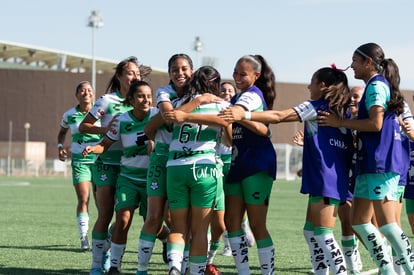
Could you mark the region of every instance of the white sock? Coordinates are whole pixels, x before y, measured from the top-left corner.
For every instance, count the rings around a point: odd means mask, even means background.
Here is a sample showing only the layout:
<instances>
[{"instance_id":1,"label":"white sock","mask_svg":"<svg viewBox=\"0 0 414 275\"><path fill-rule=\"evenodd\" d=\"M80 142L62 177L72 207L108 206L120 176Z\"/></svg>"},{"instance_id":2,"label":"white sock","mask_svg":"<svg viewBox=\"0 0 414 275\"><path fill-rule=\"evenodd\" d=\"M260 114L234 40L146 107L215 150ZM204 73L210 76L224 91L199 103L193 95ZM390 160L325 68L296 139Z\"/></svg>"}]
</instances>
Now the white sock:
<instances>
[{"instance_id":1,"label":"white sock","mask_svg":"<svg viewBox=\"0 0 414 275\"><path fill-rule=\"evenodd\" d=\"M325 275L329 274L329 268L327 264L326 265L327 262L323 254L322 250L314 237L314 231L312 230L303 230L303 234L306 241L308 245L311 262L315 275Z\"/></svg>"},{"instance_id":2,"label":"white sock","mask_svg":"<svg viewBox=\"0 0 414 275\"><path fill-rule=\"evenodd\" d=\"M262 275L273 275L274 273L274 259L275 249L273 245L271 246L262 248L258 248L258 253L260 265L261 267Z\"/></svg>"},{"instance_id":3,"label":"white sock","mask_svg":"<svg viewBox=\"0 0 414 275\"><path fill-rule=\"evenodd\" d=\"M92 239L92 260L91 269L97 268L101 268L102 264L102 256L104 252L104 249L106 240L102 240Z\"/></svg>"},{"instance_id":4,"label":"white sock","mask_svg":"<svg viewBox=\"0 0 414 275\"><path fill-rule=\"evenodd\" d=\"M189 267L190 275L204 275L205 267L206 267L206 263L195 263L190 261L189 263ZM185 274L183 270L182 273L183 274Z\"/></svg>"},{"instance_id":5,"label":"white sock","mask_svg":"<svg viewBox=\"0 0 414 275\"><path fill-rule=\"evenodd\" d=\"M345 260L347 268L349 272L354 271L360 271L359 269L358 256L358 251L357 242L354 234L349 236L342 236L341 238L341 242L342 246L343 256Z\"/></svg>"},{"instance_id":6,"label":"white sock","mask_svg":"<svg viewBox=\"0 0 414 275\"><path fill-rule=\"evenodd\" d=\"M320 235L315 235L316 240L322 249L324 254L328 259L330 267L332 274L342 274L346 275L347 274L345 261L340 247L336 241L333 233L327 233Z\"/></svg>"},{"instance_id":7,"label":"white sock","mask_svg":"<svg viewBox=\"0 0 414 275\"><path fill-rule=\"evenodd\" d=\"M169 260L169 269L170 271L172 267L174 267L181 271L183 260L183 251L181 250L175 249L168 250L167 255L167 256Z\"/></svg>"},{"instance_id":8,"label":"white sock","mask_svg":"<svg viewBox=\"0 0 414 275\"><path fill-rule=\"evenodd\" d=\"M78 213L77 216L78 232L79 230L80 238L81 238L88 235L89 225L89 217L88 213Z\"/></svg>"},{"instance_id":9,"label":"white sock","mask_svg":"<svg viewBox=\"0 0 414 275\"><path fill-rule=\"evenodd\" d=\"M155 243L155 235L153 235L154 237L154 241L147 240L140 238L138 242L138 265L137 270L140 271L147 271L148 269L149 262L152 255L153 248Z\"/></svg>"},{"instance_id":10,"label":"white sock","mask_svg":"<svg viewBox=\"0 0 414 275\"><path fill-rule=\"evenodd\" d=\"M228 234L227 230L225 230L222 236L223 241L224 243L224 247L230 247L230 243L228 238Z\"/></svg>"},{"instance_id":11,"label":"white sock","mask_svg":"<svg viewBox=\"0 0 414 275\"><path fill-rule=\"evenodd\" d=\"M251 274L250 273L249 267L248 252L248 247L246 237L244 234L240 236L230 237L229 236L229 240L232 251L234 261L239 275Z\"/></svg>"},{"instance_id":12,"label":"white sock","mask_svg":"<svg viewBox=\"0 0 414 275\"><path fill-rule=\"evenodd\" d=\"M117 271L121 271L121 265L122 259L126 246L126 244L117 244L113 242L111 242L111 267L115 267L119 270Z\"/></svg>"},{"instance_id":13,"label":"white sock","mask_svg":"<svg viewBox=\"0 0 414 275\"><path fill-rule=\"evenodd\" d=\"M185 249L183 253L183 258L182 262L181 269L182 274L185 274L187 267L187 266L189 262L189 256L190 252L189 249L189 245L187 245L186 244Z\"/></svg>"}]
</instances>

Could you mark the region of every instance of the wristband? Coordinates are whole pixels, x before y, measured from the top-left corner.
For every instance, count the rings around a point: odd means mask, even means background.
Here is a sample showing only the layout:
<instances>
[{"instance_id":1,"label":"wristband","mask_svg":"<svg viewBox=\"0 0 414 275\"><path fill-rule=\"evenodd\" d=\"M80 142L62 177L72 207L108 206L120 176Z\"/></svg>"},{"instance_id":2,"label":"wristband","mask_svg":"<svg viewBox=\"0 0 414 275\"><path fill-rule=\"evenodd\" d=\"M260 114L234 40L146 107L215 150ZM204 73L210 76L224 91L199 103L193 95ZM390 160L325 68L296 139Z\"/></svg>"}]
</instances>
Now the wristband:
<instances>
[{"instance_id":1,"label":"wristband","mask_svg":"<svg viewBox=\"0 0 414 275\"><path fill-rule=\"evenodd\" d=\"M63 144L59 143L58 145L57 143L57 148L59 149L64 147Z\"/></svg>"},{"instance_id":2,"label":"wristband","mask_svg":"<svg viewBox=\"0 0 414 275\"><path fill-rule=\"evenodd\" d=\"M251 112L249 111L245 111L245 114L244 119L247 120L251 120Z\"/></svg>"}]
</instances>

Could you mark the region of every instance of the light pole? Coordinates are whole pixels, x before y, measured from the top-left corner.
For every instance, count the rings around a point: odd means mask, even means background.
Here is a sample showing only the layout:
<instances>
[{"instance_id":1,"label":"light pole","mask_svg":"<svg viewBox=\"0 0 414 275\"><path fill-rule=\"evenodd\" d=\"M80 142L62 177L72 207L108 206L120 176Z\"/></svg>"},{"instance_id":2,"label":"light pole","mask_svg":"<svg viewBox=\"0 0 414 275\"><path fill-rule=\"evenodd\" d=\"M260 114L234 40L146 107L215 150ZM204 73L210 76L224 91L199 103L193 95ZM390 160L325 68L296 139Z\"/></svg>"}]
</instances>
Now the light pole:
<instances>
[{"instance_id":1,"label":"light pole","mask_svg":"<svg viewBox=\"0 0 414 275\"><path fill-rule=\"evenodd\" d=\"M90 16L89 17L87 26L92 28L92 85L95 92L96 93L96 70L95 51L95 29L103 27L104 24L101 16L100 15L99 11L93 10Z\"/></svg>"},{"instance_id":2,"label":"light pole","mask_svg":"<svg viewBox=\"0 0 414 275\"><path fill-rule=\"evenodd\" d=\"M29 140L29 131L31 126L29 122L27 122L24 124L25 134L25 139L26 145Z\"/></svg>"},{"instance_id":3,"label":"light pole","mask_svg":"<svg viewBox=\"0 0 414 275\"><path fill-rule=\"evenodd\" d=\"M193 49L196 52L197 66L200 67L201 63L199 59L199 54L203 49L204 44L201 39L200 36L196 36L195 39Z\"/></svg>"},{"instance_id":4,"label":"light pole","mask_svg":"<svg viewBox=\"0 0 414 275\"><path fill-rule=\"evenodd\" d=\"M8 152L7 169L7 176L11 176L11 166L12 148L12 138L13 122L11 121L9 121L9 135L8 148Z\"/></svg>"}]
</instances>

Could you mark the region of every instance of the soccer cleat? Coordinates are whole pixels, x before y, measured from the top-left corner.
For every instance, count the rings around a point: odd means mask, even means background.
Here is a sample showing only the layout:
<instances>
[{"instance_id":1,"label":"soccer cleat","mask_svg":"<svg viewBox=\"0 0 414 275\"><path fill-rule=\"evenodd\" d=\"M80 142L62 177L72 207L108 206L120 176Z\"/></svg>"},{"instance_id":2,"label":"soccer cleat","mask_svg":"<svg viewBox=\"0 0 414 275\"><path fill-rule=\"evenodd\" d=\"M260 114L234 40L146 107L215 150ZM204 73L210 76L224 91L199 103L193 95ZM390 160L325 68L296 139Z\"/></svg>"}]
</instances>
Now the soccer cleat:
<instances>
[{"instance_id":1,"label":"soccer cleat","mask_svg":"<svg viewBox=\"0 0 414 275\"><path fill-rule=\"evenodd\" d=\"M102 275L103 273L101 268L94 268L90 270L89 275Z\"/></svg>"},{"instance_id":2,"label":"soccer cleat","mask_svg":"<svg viewBox=\"0 0 414 275\"><path fill-rule=\"evenodd\" d=\"M181 275L181 272L175 267L173 267L169 270L168 275Z\"/></svg>"},{"instance_id":3,"label":"soccer cleat","mask_svg":"<svg viewBox=\"0 0 414 275\"><path fill-rule=\"evenodd\" d=\"M168 264L169 261L167 255L167 242L162 242L162 246L163 246L162 250L162 254L163 260L165 264Z\"/></svg>"},{"instance_id":4,"label":"soccer cleat","mask_svg":"<svg viewBox=\"0 0 414 275\"><path fill-rule=\"evenodd\" d=\"M109 270L111 266L110 265L110 261L111 253L109 249L108 251L103 253L102 256L102 269L106 271L110 271Z\"/></svg>"},{"instance_id":5,"label":"soccer cleat","mask_svg":"<svg viewBox=\"0 0 414 275\"><path fill-rule=\"evenodd\" d=\"M203 274L210 275L221 275L221 273L217 267L213 264L207 264L206 266L205 273Z\"/></svg>"},{"instance_id":6,"label":"soccer cleat","mask_svg":"<svg viewBox=\"0 0 414 275\"><path fill-rule=\"evenodd\" d=\"M89 241L87 236L84 236L80 238L81 246L80 244L81 250L86 251L90 250L90 246Z\"/></svg>"},{"instance_id":7,"label":"soccer cleat","mask_svg":"<svg viewBox=\"0 0 414 275\"><path fill-rule=\"evenodd\" d=\"M232 256L232 251L230 247L229 246L225 246L222 253L223 256Z\"/></svg>"},{"instance_id":8,"label":"soccer cleat","mask_svg":"<svg viewBox=\"0 0 414 275\"><path fill-rule=\"evenodd\" d=\"M118 271L117 267L112 267L114 266L110 267L110 269L109 269L107 274L110 275L119 275L121 274L119 270Z\"/></svg>"}]
</instances>

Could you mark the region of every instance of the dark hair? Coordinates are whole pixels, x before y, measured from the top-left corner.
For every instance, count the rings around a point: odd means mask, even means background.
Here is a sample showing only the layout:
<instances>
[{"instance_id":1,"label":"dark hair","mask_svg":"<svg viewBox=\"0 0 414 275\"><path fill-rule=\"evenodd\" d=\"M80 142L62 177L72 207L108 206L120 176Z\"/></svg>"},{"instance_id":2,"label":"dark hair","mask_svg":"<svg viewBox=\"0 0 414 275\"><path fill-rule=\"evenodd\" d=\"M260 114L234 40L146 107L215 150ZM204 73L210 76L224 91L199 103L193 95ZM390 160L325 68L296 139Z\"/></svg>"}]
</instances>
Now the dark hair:
<instances>
[{"instance_id":1,"label":"dark hair","mask_svg":"<svg viewBox=\"0 0 414 275\"><path fill-rule=\"evenodd\" d=\"M124 100L123 99L123 104L127 106L131 106L131 101L133 98L133 97L138 90L139 87L146 86L150 87L150 86L147 82L140 80L133 80L130 86L127 94Z\"/></svg>"},{"instance_id":2,"label":"dark hair","mask_svg":"<svg viewBox=\"0 0 414 275\"><path fill-rule=\"evenodd\" d=\"M186 60L189 64L191 69L193 69L193 64L192 60L188 55L183 53L178 53L180 54L174 54L173 57L172 55L168 61L168 73L170 73L173 64L177 59L182 58Z\"/></svg>"},{"instance_id":3,"label":"dark hair","mask_svg":"<svg viewBox=\"0 0 414 275\"><path fill-rule=\"evenodd\" d=\"M375 67L378 72L385 77L388 82L390 86L391 97L389 101L387 102L388 108L391 112L394 112L398 115L402 113L404 104L404 98L401 92L399 87L400 83L400 79L399 70L397 64L390 58L385 58L385 55L382 49L378 44L374 43L367 43L362 45L355 50L355 54L359 55L365 60L371 58Z\"/></svg>"},{"instance_id":4,"label":"dark hair","mask_svg":"<svg viewBox=\"0 0 414 275\"><path fill-rule=\"evenodd\" d=\"M226 84L227 84L232 86L235 92L237 91L236 87L235 87L234 83L233 83L229 81L224 81L220 83L220 88L224 87L222 86Z\"/></svg>"},{"instance_id":5,"label":"dark hair","mask_svg":"<svg viewBox=\"0 0 414 275\"><path fill-rule=\"evenodd\" d=\"M188 83L185 85L184 90L185 96L189 96L186 101L187 102L192 99L193 96L197 94L211 93L215 95L219 95L219 91L220 87L221 77L218 71L214 67L210 66L201 66L198 70L194 72Z\"/></svg>"},{"instance_id":6,"label":"dark hair","mask_svg":"<svg viewBox=\"0 0 414 275\"><path fill-rule=\"evenodd\" d=\"M192 71L193 69L193 64L192 60L188 55L183 53L178 53L180 54L174 54L173 57L172 55L168 61L168 72L170 75L173 64L177 61L175 60L177 60L181 58L186 60L189 64ZM169 84L173 86L173 84L174 85L171 79L170 78ZM175 91L175 88L173 87L174 89Z\"/></svg>"},{"instance_id":7,"label":"dark hair","mask_svg":"<svg viewBox=\"0 0 414 275\"><path fill-rule=\"evenodd\" d=\"M119 91L121 87L118 77L121 76L125 68L128 64L129 63L134 63L139 69L141 77L141 80L143 80L152 72L152 68L148 66L144 65L139 65L138 60L135 56L131 56L127 58L118 63L116 67L115 68L115 72L108 84L106 91L106 93L109 93L115 91Z\"/></svg>"},{"instance_id":8,"label":"dark hair","mask_svg":"<svg viewBox=\"0 0 414 275\"><path fill-rule=\"evenodd\" d=\"M328 106L329 110L334 113L340 117L344 118L349 104L351 100L351 95L346 74L341 70L325 67L318 70L314 73L314 77L319 83L323 82L326 86L322 90L322 94L321 99L329 101Z\"/></svg>"},{"instance_id":9,"label":"dark hair","mask_svg":"<svg viewBox=\"0 0 414 275\"><path fill-rule=\"evenodd\" d=\"M260 73L259 77L254 84L262 91L264 99L267 105L268 109L273 109L274 101L276 97L276 91L275 76L273 71L264 58L260 55L246 55L237 60L237 64L243 61L247 62L252 65L254 71Z\"/></svg>"},{"instance_id":10,"label":"dark hair","mask_svg":"<svg viewBox=\"0 0 414 275\"><path fill-rule=\"evenodd\" d=\"M80 91L81 87L85 84L87 84L91 85L92 89L93 88L90 82L88 81L81 81L76 87L75 91L75 95L77 95Z\"/></svg>"}]
</instances>

